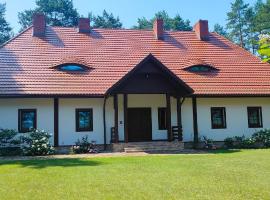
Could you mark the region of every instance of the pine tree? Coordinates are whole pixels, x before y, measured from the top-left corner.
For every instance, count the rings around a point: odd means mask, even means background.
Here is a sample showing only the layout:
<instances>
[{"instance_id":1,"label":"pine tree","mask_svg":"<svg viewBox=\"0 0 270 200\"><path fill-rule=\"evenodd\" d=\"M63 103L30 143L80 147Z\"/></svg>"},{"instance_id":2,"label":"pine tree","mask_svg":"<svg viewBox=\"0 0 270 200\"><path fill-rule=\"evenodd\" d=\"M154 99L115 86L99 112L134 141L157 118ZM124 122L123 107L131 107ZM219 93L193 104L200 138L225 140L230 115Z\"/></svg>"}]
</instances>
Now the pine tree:
<instances>
[{"instance_id":1,"label":"pine tree","mask_svg":"<svg viewBox=\"0 0 270 200\"><path fill-rule=\"evenodd\" d=\"M120 21L119 17L113 17L115 16L111 13L108 13L105 9L102 14L103 15L98 15L96 16L91 13L89 13L89 17L91 21L93 24L92 26L95 28L113 28L117 29L118 28L122 28L122 23Z\"/></svg>"},{"instance_id":2,"label":"pine tree","mask_svg":"<svg viewBox=\"0 0 270 200\"><path fill-rule=\"evenodd\" d=\"M5 18L6 6L5 4L1 4L0 2L0 45L7 41L8 40L12 37L12 30L10 26L6 20Z\"/></svg>"},{"instance_id":3,"label":"pine tree","mask_svg":"<svg viewBox=\"0 0 270 200\"><path fill-rule=\"evenodd\" d=\"M249 30L249 28L247 22L247 18L246 18L249 7L249 4L246 4L242 1L244 0L235 0L235 2L231 4L231 11L227 13L227 17L228 24L227 22L227 27L230 31L230 37L235 43L244 48L246 47L247 43L247 33Z\"/></svg>"},{"instance_id":4,"label":"pine tree","mask_svg":"<svg viewBox=\"0 0 270 200\"><path fill-rule=\"evenodd\" d=\"M69 27L77 25L77 23L79 15L77 11L73 6L73 1L71 0L36 0L36 2L37 8L23 11L18 13L19 22L22 28L23 29L31 25L32 23L32 17L34 13L40 12L45 14L46 16L47 24L54 26L64 26Z\"/></svg>"},{"instance_id":5,"label":"pine tree","mask_svg":"<svg viewBox=\"0 0 270 200\"><path fill-rule=\"evenodd\" d=\"M190 25L190 21L188 20L183 20L179 14L178 14L174 17L173 18L169 16L167 12L163 10L156 13L154 17L149 20L148 20L144 17L140 18L139 17L137 23L139 24L133 27L135 29L150 29L153 27L153 23L155 19L160 18L162 18L164 22L164 29L167 30L189 31L193 29L192 28Z\"/></svg>"},{"instance_id":6,"label":"pine tree","mask_svg":"<svg viewBox=\"0 0 270 200\"><path fill-rule=\"evenodd\" d=\"M214 32L218 33L218 34L223 36L227 38L228 38L228 34L225 28L219 24L215 24L214 27Z\"/></svg>"}]
</instances>

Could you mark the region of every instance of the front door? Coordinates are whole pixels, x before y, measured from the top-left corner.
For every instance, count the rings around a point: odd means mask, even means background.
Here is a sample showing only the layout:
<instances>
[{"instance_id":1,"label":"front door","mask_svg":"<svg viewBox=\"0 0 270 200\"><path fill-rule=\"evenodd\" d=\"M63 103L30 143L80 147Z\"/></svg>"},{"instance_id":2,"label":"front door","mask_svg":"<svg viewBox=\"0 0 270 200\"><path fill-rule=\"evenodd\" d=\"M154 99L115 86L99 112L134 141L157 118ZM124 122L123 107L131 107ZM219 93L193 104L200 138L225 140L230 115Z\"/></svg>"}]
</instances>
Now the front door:
<instances>
[{"instance_id":1,"label":"front door","mask_svg":"<svg viewBox=\"0 0 270 200\"><path fill-rule=\"evenodd\" d=\"M150 141L152 140L152 132L151 113L151 108L128 108L128 121L127 119L128 125L127 124L128 130L128 141L131 142Z\"/></svg>"}]
</instances>

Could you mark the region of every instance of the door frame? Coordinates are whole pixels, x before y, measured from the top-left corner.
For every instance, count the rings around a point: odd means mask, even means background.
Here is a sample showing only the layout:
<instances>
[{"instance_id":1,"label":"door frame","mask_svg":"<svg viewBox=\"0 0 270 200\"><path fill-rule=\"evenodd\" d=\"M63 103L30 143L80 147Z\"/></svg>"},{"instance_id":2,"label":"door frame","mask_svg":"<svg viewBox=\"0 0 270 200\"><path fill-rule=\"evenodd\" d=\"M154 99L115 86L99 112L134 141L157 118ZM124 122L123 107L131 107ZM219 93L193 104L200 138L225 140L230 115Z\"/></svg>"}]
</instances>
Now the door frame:
<instances>
[{"instance_id":1,"label":"door frame","mask_svg":"<svg viewBox=\"0 0 270 200\"><path fill-rule=\"evenodd\" d=\"M128 107L127 110L127 117L129 120L128 109L146 109L150 110L150 118L149 116L150 124L150 136L151 134L150 140L142 141L137 141L140 142L153 141L153 134L152 119L152 107ZM128 132L129 128L128 119L126 123L127 128L128 142L132 142L134 141L130 141L130 139L129 130Z\"/></svg>"}]
</instances>

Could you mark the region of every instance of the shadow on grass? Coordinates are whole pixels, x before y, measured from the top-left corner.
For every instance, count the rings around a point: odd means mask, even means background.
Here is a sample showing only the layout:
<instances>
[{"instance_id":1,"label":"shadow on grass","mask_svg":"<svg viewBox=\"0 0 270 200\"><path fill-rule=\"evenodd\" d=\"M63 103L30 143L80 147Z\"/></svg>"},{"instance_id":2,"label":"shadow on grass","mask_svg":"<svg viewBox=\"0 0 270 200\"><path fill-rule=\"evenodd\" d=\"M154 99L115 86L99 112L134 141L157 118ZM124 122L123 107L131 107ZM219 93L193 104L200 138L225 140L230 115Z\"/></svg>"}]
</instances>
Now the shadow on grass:
<instances>
[{"instance_id":1,"label":"shadow on grass","mask_svg":"<svg viewBox=\"0 0 270 200\"><path fill-rule=\"evenodd\" d=\"M222 154L237 153L242 151L239 149L220 149L218 150L210 150L206 151L209 153L216 154Z\"/></svg>"},{"instance_id":2,"label":"shadow on grass","mask_svg":"<svg viewBox=\"0 0 270 200\"><path fill-rule=\"evenodd\" d=\"M63 159L50 159L40 160L42 159L34 160L24 160L4 161L0 162L0 166L9 165L18 165L22 167L27 167L36 169L40 169L52 167L83 167L81 166L89 167L96 166L104 164L104 163L101 162L88 159L74 158L65 158Z\"/></svg>"},{"instance_id":3,"label":"shadow on grass","mask_svg":"<svg viewBox=\"0 0 270 200\"><path fill-rule=\"evenodd\" d=\"M164 155L169 154L227 154L241 152L241 150L239 149L224 149L212 150L198 149L194 150L196 149L184 149L186 150L174 151L162 151L146 152L149 154L166 154Z\"/></svg>"}]
</instances>

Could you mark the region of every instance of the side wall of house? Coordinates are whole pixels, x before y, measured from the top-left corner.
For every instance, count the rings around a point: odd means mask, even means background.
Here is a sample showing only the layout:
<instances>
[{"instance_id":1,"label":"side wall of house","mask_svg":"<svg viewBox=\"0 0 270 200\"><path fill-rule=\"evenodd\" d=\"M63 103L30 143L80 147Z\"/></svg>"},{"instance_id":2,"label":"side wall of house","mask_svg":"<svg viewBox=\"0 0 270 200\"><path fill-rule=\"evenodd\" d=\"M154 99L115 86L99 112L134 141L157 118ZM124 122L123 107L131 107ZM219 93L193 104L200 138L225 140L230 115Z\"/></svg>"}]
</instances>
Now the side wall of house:
<instances>
[{"instance_id":1,"label":"side wall of house","mask_svg":"<svg viewBox=\"0 0 270 200\"><path fill-rule=\"evenodd\" d=\"M53 134L54 132L54 106L53 99L29 98L15 98L9 99L3 98L5 99L0 99L0 128L9 129L14 129L18 131L18 109L37 109L37 127L38 129L42 129L49 132Z\"/></svg>"},{"instance_id":2,"label":"side wall of house","mask_svg":"<svg viewBox=\"0 0 270 200\"><path fill-rule=\"evenodd\" d=\"M262 128L248 128L248 122L247 107L252 106L258 106L262 107L262 114L263 128L270 128L270 98L198 98L197 100L198 110L197 108L198 118L198 128L199 136L206 136L216 141L223 141L227 137L236 136L240 136L244 135L248 137L252 135L256 131ZM225 107L226 111L226 121L227 125L226 129L211 129L211 113L210 111L211 107Z\"/></svg>"}]
</instances>

